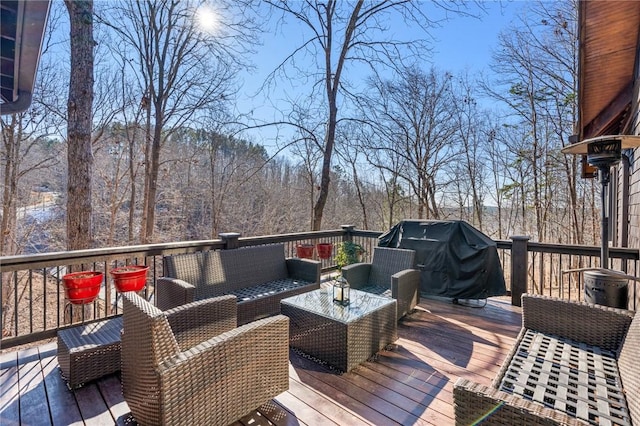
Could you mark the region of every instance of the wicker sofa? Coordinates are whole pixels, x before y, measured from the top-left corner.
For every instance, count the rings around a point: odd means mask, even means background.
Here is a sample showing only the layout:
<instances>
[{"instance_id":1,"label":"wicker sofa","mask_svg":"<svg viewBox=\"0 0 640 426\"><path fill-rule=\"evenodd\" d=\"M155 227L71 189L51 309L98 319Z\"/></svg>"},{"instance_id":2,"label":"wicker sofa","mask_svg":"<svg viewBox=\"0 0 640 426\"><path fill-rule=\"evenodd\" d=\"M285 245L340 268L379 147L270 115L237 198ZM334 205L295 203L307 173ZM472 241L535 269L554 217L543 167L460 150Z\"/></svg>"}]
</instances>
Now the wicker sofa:
<instances>
[{"instance_id":1,"label":"wicker sofa","mask_svg":"<svg viewBox=\"0 0 640 426\"><path fill-rule=\"evenodd\" d=\"M397 300L397 320L401 319L405 315L413 310L419 302L420 271L414 268L415 264L415 251L395 248L375 247L372 262L368 263L358 263L342 267L342 273L352 288L383 296L390 297Z\"/></svg>"},{"instance_id":2,"label":"wicker sofa","mask_svg":"<svg viewBox=\"0 0 640 426\"><path fill-rule=\"evenodd\" d=\"M165 257L164 262L165 276L158 279L156 289L157 305L160 309L165 310L190 302L223 295L235 295L238 302L238 324L244 324L262 318L280 313L280 299L310 291L319 288L321 268L320 262L306 259L285 258L283 243L226 250L211 251L183 254Z\"/></svg>"},{"instance_id":3,"label":"wicker sofa","mask_svg":"<svg viewBox=\"0 0 640 426\"><path fill-rule=\"evenodd\" d=\"M547 297L524 294L522 298L522 315L523 327L516 342L490 387L482 385L460 378L454 386L454 398L456 425L469 425L481 420L483 424L569 425L586 424L613 425L640 425L640 368L636 365L640 351L640 318L630 311L579 302L571 302Z\"/></svg>"},{"instance_id":4,"label":"wicker sofa","mask_svg":"<svg viewBox=\"0 0 640 426\"><path fill-rule=\"evenodd\" d=\"M123 294L123 324L121 344L121 378L123 395L138 425L227 425L239 419L289 389L288 356L289 319L281 314L236 327L237 304L234 296L223 296L195 302L163 312L132 291Z\"/></svg>"}]
</instances>

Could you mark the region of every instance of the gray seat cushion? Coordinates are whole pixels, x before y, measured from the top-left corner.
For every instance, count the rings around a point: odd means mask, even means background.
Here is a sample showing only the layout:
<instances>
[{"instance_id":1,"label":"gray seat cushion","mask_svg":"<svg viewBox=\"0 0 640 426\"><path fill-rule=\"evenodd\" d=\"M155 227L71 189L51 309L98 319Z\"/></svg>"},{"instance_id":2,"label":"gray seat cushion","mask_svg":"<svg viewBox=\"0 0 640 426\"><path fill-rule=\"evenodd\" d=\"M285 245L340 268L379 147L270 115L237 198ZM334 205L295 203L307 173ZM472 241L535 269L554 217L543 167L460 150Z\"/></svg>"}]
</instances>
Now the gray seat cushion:
<instances>
[{"instance_id":1,"label":"gray seat cushion","mask_svg":"<svg viewBox=\"0 0 640 426\"><path fill-rule=\"evenodd\" d=\"M249 287L242 288L234 290L228 293L236 296L239 303L245 301L272 296L276 294L302 287L312 284L312 282L301 280L296 280L288 278L285 278Z\"/></svg>"},{"instance_id":2,"label":"gray seat cushion","mask_svg":"<svg viewBox=\"0 0 640 426\"><path fill-rule=\"evenodd\" d=\"M500 390L540 403L592 424L605 424L632 425L618 369L615 353L595 346L545 334L531 330L527 330L500 384Z\"/></svg>"},{"instance_id":3,"label":"gray seat cushion","mask_svg":"<svg viewBox=\"0 0 640 426\"><path fill-rule=\"evenodd\" d=\"M391 289L390 290L387 286L372 284L366 284L365 286L358 289L359 290L374 294L391 298L392 294Z\"/></svg>"}]
</instances>

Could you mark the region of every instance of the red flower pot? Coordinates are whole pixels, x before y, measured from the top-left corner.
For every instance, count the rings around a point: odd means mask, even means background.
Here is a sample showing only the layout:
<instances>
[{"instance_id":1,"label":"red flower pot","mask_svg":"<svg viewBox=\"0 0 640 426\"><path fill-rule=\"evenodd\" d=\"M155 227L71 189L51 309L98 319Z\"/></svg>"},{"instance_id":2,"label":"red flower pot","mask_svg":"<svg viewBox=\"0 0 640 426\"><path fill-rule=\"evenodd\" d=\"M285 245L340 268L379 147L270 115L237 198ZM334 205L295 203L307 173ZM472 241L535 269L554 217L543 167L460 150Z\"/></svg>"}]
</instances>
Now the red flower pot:
<instances>
[{"instance_id":1,"label":"red flower pot","mask_svg":"<svg viewBox=\"0 0 640 426\"><path fill-rule=\"evenodd\" d=\"M302 258L307 258L309 259L313 257L314 245L310 244L298 244L297 246L296 244L296 249L297 257Z\"/></svg>"},{"instance_id":2,"label":"red flower pot","mask_svg":"<svg viewBox=\"0 0 640 426\"><path fill-rule=\"evenodd\" d=\"M116 289L120 292L134 291L136 292L142 290L146 284L147 272L150 266L136 265L127 265L129 266L118 267L111 270L110 273L113 279Z\"/></svg>"},{"instance_id":3,"label":"red flower pot","mask_svg":"<svg viewBox=\"0 0 640 426\"><path fill-rule=\"evenodd\" d=\"M63 285L65 290L66 298L73 304L85 304L93 302L96 298L98 296L103 279L103 273L95 271L83 271L66 274L62 277Z\"/></svg>"},{"instance_id":4,"label":"red flower pot","mask_svg":"<svg viewBox=\"0 0 640 426\"><path fill-rule=\"evenodd\" d=\"M332 243L318 243L316 247L319 258L324 259L328 259L332 256L333 247Z\"/></svg>"}]
</instances>

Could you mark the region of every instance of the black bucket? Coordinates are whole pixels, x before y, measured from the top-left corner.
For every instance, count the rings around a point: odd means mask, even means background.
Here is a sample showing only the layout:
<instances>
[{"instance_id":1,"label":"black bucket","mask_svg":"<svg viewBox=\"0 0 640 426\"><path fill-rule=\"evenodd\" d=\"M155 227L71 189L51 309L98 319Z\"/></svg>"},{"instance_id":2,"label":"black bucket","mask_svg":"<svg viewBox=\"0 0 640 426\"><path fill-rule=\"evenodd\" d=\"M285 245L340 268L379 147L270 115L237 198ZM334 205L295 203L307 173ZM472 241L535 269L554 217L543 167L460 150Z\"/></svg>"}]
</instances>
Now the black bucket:
<instances>
[{"instance_id":1,"label":"black bucket","mask_svg":"<svg viewBox=\"0 0 640 426\"><path fill-rule=\"evenodd\" d=\"M584 290L586 302L596 304L617 308L627 309L628 303L628 279L604 272L600 271L584 271L584 282L585 286Z\"/></svg>"}]
</instances>

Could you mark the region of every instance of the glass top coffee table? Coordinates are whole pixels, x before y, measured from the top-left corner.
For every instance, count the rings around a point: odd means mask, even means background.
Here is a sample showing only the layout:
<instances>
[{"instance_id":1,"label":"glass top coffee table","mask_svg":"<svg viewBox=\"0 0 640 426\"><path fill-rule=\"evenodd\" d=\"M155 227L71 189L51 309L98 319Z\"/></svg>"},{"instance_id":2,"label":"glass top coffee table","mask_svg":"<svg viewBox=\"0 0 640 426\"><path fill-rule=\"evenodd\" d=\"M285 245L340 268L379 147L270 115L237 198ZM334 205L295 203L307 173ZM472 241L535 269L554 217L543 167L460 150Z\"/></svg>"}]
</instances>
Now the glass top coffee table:
<instances>
[{"instance_id":1,"label":"glass top coffee table","mask_svg":"<svg viewBox=\"0 0 640 426\"><path fill-rule=\"evenodd\" d=\"M397 341L396 300L352 289L350 293L351 302L347 307L333 303L332 288L316 290L281 300L281 313L290 318L290 346L318 359L343 372L347 372L368 359L386 346Z\"/></svg>"}]
</instances>

